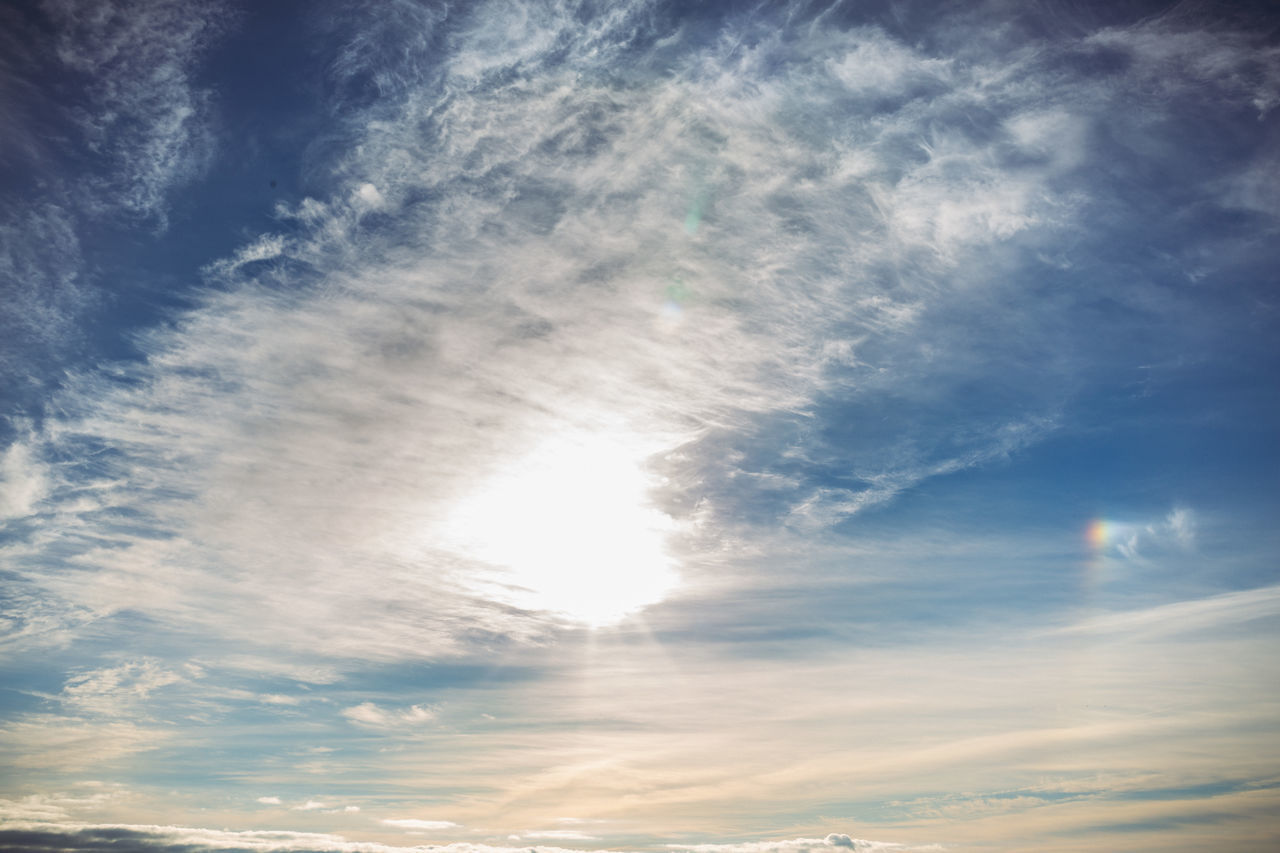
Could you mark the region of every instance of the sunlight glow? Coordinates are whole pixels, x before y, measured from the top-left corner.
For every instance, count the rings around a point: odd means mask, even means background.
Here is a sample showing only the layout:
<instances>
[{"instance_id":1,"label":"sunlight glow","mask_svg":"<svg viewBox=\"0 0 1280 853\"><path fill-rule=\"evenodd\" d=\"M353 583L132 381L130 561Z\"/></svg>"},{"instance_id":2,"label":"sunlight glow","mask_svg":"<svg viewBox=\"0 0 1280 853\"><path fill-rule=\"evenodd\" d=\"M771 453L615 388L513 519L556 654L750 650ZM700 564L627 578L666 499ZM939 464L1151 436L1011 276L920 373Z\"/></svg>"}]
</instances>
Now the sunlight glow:
<instances>
[{"instance_id":1,"label":"sunlight glow","mask_svg":"<svg viewBox=\"0 0 1280 853\"><path fill-rule=\"evenodd\" d=\"M613 623L647 605L662 599L677 580L664 544L672 519L648 504L647 494L653 483L642 464L648 455L637 443L591 435L554 438L484 482L455 507L444 529L448 548L490 565L501 571L489 593L519 607L557 612L570 620L596 627Z\"/></svg>"}]
</instances>

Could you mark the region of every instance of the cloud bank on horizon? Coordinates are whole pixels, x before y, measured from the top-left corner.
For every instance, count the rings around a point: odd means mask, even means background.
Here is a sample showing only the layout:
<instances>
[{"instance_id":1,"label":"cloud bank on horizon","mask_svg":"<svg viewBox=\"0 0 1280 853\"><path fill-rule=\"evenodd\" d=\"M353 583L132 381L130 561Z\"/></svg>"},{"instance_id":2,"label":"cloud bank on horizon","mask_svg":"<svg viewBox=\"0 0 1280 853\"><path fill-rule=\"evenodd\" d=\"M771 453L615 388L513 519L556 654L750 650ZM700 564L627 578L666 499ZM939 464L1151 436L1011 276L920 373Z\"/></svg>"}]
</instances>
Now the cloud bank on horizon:
<instances>
[{"instance_id":1,"label":"cloud bank on horizon","mask_svg":"<svg viewBox=\"0 0 1280 853\"><path fill-rule=\"evenodd\" d=\"M381 850L428 843L465 851L536 847L742 851L1001 849L1251 850L1277 839L1277 762L1276 369L1278 19L1262 5L1078 4L523 2L270 4L52 1L0 13L0 328L0 641L4 669L0 846L57 849Z\"/></svg>"}]
</instances>

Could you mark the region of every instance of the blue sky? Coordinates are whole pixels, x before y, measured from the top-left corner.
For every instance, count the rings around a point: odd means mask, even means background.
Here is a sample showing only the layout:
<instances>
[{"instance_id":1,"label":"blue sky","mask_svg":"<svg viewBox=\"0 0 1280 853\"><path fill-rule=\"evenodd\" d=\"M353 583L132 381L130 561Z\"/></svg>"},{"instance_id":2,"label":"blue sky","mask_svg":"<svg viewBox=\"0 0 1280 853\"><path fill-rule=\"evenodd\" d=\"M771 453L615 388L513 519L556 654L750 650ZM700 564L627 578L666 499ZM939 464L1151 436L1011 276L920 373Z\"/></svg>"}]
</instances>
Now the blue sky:
<instances>
[{"instance_id":1,"label":"blue sky","mask_svg":"<svg viewBox=\"0 0 1280 853\"><path fill-rule=\"evenodd\" d=\"M1258 850L1280 842L1280 613L1276 268L1280 217L1280 20L1263 4L486 2L273 3L52 0L0 8L0 834L3 849L186 851L590 850L797 853L826 850Z\"/></svg>"}]
</instances>

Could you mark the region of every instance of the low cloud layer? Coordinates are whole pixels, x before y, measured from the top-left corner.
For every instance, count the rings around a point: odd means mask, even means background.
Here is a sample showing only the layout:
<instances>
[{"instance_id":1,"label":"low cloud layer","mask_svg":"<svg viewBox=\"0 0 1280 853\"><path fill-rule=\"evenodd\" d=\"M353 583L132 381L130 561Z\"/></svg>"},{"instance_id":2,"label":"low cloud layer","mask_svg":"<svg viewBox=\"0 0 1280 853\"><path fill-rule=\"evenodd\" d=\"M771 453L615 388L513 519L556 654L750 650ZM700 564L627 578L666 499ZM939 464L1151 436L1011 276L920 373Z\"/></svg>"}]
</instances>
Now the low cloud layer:
<instances>
[{"instance_id":1,"label":"low cloud layer","mask_svg":"<svg viewBox=\"0 0 1280 853\"><path fill-rule=\"evenodd\" d=\"M543 853L576 853L572 849L539 845L535 847L509 847L464 843L410 847L348 841L338 836L295 832L236 832L177 827L147 826L90 826L72 827L29 824L20 828L0 829L0 849L23 849L35 851L126 851L136 853L216 850L235 853L395 853L402 851L431 849L452 853L528 853L531 849ZM940 849L932 846L919 847L890 843L874 842L833 835L826 839L799 839L763 845L708 844L674 849L726 853L803 853L832 846L869 851L922 851ZM397 825L422 824L417 828L440 829L455 826L447 823L419 821L384 821Z\"/></svg>"}]
</instances>

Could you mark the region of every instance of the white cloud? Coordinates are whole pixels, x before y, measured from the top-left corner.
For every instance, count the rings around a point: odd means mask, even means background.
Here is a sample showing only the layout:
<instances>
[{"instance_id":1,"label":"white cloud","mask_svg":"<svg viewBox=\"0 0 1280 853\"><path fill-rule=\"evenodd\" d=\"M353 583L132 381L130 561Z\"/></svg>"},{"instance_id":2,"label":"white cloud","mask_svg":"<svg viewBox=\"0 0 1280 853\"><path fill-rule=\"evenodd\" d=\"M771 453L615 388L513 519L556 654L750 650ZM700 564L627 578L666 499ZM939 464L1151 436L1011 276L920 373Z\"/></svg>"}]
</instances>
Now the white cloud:
<instances>
[{"instance_id":1,"label":"white cloud","mask_svg":"<svg viewBox=\"0 0 1280 853\"><path fill-rule=\"evenodd\" d=\"M1120 611L1091 617L1059 629L1054 633L1083 634L1129 634L1141 637L1165 636L1231 627L1280 614L1280 586L1266 586L1224 593L1203 598L1175 602L1148 608Z\"/></svg>"},{"instance_id":2,"label":"white cloud","mask_svg":"<svg viewBox=\"0 0 1280 853\"><path fill-rule=\"evenodd\" d=\"M436 717L435 711L427 706L417 704L401 710L385 710L370 701L344 709L341 714L354 723L368 727L385 729L420 725L434 721Z\"/></svg>"},{"instance_id":3,"label":"white cloud","mask_svg":"<svg viewBox=\"0 0 1280 853\"><path fill-rule=\"evenodd\" d=\"M270 830L237 831L181 826L52 822L36 818L17 817L6 829L41 831L63 836L68 849L81 849L81 843L87 848L108 839L117 845L122 837L141 850L153 848L163 850L178 846L215 848L221 850L266 853L304 852L322 849L336 853L399 853L424 849L420 846L404 847L373 842L351 841L336 834ZM757 844L684 846L667 845L674 849L705 850L709 853L798 853L816 846L820 849L825 845L822 839L797 839ZM459 842L431 847L442 853L528 853L529 848ZM858 850L911 852L939 850L937 845L913 846L854 840ZM540 845L538 849L553 853L573 853L572 848Z\"/></svg>"},{"instance_id":4,"label":"white cloud","mask_svg":"<svg viewBox=\"0 0 1280 853\"><path fill-rule=\"evenodd\" d=\"M345 805L325 802L320 800L309 799L290 808L294 811L312 812L322 814L353 814L361 811L360 806L352 804ZM259 798L258 802L266 804L281 804L280 798L272 797Z\"/></svg>"},{"instance_id":5,"label":"white cloud","mask_svg":"<svg viewBox=\"0 0 1280 853\"><path fill-rule=\"evenodd\" d=\"M808 853L833 847L847 848L859 851L901 851L907 853L914 851L930 851L946 849L937 844L913 845L857 839L844 834L832 833L823 838L801 838L778 841L747 842L736 844L705 844L689 845L667 844L670 849L691 851L695 853Z\"/></svg>"},{"instance_id":6,"label":"white cloud","mask_svg":"<svg viewBox=\"0 0 1280 853\"><path fill-rule=\"evenodd\" d=\"M1039 112L1027 111L1014 114L1004 124L1022 154L1048 159L1055 171L1064 171L1082 164L1088 156L1088 134L1093 122L1088 116L1082 116L1066 108L1060 107Z\"/></svg>"},{"instance_id":7,"label":"white cloud","mask_svg":"<svg viewBox=\"0 0 1280 853\"><path fill-rule=\"evenodd\" d=\"M89 789L95 792L87 795L68 794L63 792L33 794L14 800L0 799L0 822L24 821L52 821L56 822L69 820L75 815L91 814L135 796L128 790L116 785L108 785L95 781L78 782L76 787Z\"/></svg>"},{"instance_id":8,"label":"white cloud","mask_svg":"<svg viewBox=\"0 0 1280 853\"><path fill-rule=\"evenodd\" d=\"M1178 507L1171 511L1165 520L1165 527L1179 545L1184 548L1190 548L1194 546L1196 531L1195 518L1190 510L1184 507Z\"/></svg>"},{"instance_id":9,"label":"white cloud","mask_svg":"<svg viewBox=\"0 0 1280 853\"><path fill-rule=\"evenodd\" d=\"M19 800L0 800L0 817L7 821L59 821L68 817L67 809L60 803L50 802L50 798L37 795L30 795Z\"/></svg>"},{"instance_id":10,"label":"white cloud","mask_svg":"<svg viewBox=\"0 0 1280 853\"><path fill-rule=\"evenodd\" d=\"M363 183L355 190L354 195L356 200L360 206L370 210L377 210L385 206L386 202L377 187L370 183Z\"/></svg>"},{"instance_id":11,"label":"white cloud","mask_svg":"<svg viewBox=\"0 0 1280 853\"><path fill-rule=\"evenodd\" d=\"M285 252L287 244L285 237L277 234L263 234L255 241L238 249L231 258L218 260L206 267L206 272L223 276L232 274L246 265L259 261L269 260L282 256Z\"/></svg>"},{"instance_id":12,"label":"white cloud","mask_svg":"<svg viewBox=\"0 0 1280 853\"><path fill-rule=\"evenodd\" d=\"M58 353L68 337L74 334L73 318L93 303L92 293L86 286L81 245L75 215L63 206L47 201L26 199L9 203L0 215L0 280L5 286L6 310L0 312L0 331L8 345L0 349L0 370L14 383L32 381L37 369L23 361L22 352L35 353L37 357Z\"/></svg>"},{"instance_id":13,"label":"white cloud","mask_svg":"<svg viewBox=\"0 0 1280 853\"><path fill-rule=\"evenodd\" d=\"M107 843L119 846L121 836L141 851L152 848L162 851L175 847L197 848L211 848L239 853L284 853L288 851L303 853L320 849L337 853L399 853L413 849L360 841L350 841L335 834L269 830L236 831L180 826L117 824L57 823L29 820L11 822L5 829L14 831L33 830L62 836L62 843L69 849L77 849L81 844L90 849L108 839Z\"/></svg>"},{"instance_id":14,"label":"white cloud","mask_svg":"<svg viewBox=\"0 0 1280 853\"><path fill-rule=\"evenodd\" d=\"M952 64L951 60L930 58L886 36L883 32L870 29L847 34L851 46L830 61L833 75L853 93L876 98L905 95L914 87L929 87L932 95L946 88L952 76Z\"/></svg>"},{"instance_id":15,"label":"white cloud","mask_svg":"<svg viewBox=\"0 0 1280 853\"><path fill-rule=\"evenodd\" d=\"M1089 36L1086 43L1121 49L1133 62L1132 80L1169 98L1191 91L1198 94L1207 86L1221 96L1251 103L1261 119L1280 102L1280 50L1271 45L1260 44L1253 33L1227 28L1182 28L1158 18L1128 28L1110 28Z\"/></svg>"},{"instance_id":16,"label":"white cloud","mask_svg":"<svg viewBox=\"0 0 1280 853\"><path fill-rule=\"evenodd\" d=\"M789 510L787 523L800 531L810 531L823 528L866 509L891 500L903 491L926 479L952 474L1000 460L1038 441L1055 426L1055 421L1047 416L1030 421L1002 424L989 430L982 444L978 444L963 455L926 462L913 461L909 456L895 460L896 465L889 470L857 472L857 478L870 485L860 490L821 488L815 490Z\"/></svg>"},{"instance_id":17,"label":"white cloud","mask_svg":"<svg viewBox=\"0 0 1280 853\"><path fill-rule=\"evenodd\" d=\"M49 769L61 771L80 771L93 768L126 756L159 748L172 736L173 731L154 726L144 727L125 721L100 722L49 714L27 714L0 724L0 754L10 766L28 769Z\"/></svg>"},{"instance_id":18,"label":"white cloud","mask_svg":"<svg viewBox=\"0 0 1280 853\"><path fill-rule=\"evenodd\" d=\"M523 832L518 838L543 839L559 841L596 841L601 839L597 836L592 835L576 830L536 830Z\"/></svg>"},{"instance_id":19,"label":"white cloud","mask_svg":"<svg viewBox=\"0 0 1280 853\"><path fill-rule=\"evenodd\" d=\"M286 678L308 686L322 686L332 684L342 679L340 671L328 664L318 664L261 655L225 655L210 659L200 659L209 666L228 669L238 673Z\"/></svg>"},{"instance_id":20,"label":"white cloud","mask_svg":"<svg viewBox=\"0 0 1280 853\"><path fill-rule=\"evenodd\" d=\"M153 691L163 687L188 681L191 673L184 675L164 667L156 660L145 659L80 673L68 679L59 697L64 706L75 713L108 716L136 715L139 708Z\"/></svg>"},{"instance_id":21,"label":"white cloud","mask_svg":"<svg viewBox=\"0 0 1280 853\"><path fill-rule=\"evenodd\" d=\"M28 444L19 440L10 445L0 456L0 523L7 519L31 515L35 510L37 503L46 495L47 483L44 467L33 458Z\"/></svg>"},{"instance_id":22,"label":"white cloud","mask_svg":"<svg viewBox=\"0 0 1280 853\"><path fill-rule=\"evenodd\" d=\"M1107 167L1089 147L1119 98L1038 54L942 58L875 30L736 24L711 47L680 31L653 49L631 27L645 4L615 4L582 39L573 8L557 4L462 4L458 31L433 31L439 12L403 4L396 51L358 23L326 89L374 85L383 97L332 137L354 142L314 198L280 208L278 225L209 269L221 278L186 311L138 337L143 359L70 376L39 431L3 457L10 515L24 517L1 554L26 579L6 601L16 626L90 624L75 653L113 632L228 651L203 665L296 684L200 690L200 725L225 701L261 702L243 716L313 716L291 736L335 743L333 756L286 743L243 783L242 806L263 788L285 791L282 766L319 785L353 780L376 748L381 791L444 780L468 792L438 809L476 828L500 812L512 827L555 825L511 838L595 842L582 819L548 818L562 808L660 821L666 838L697 837L718 808L799 814L821 790L854 802L899 795L924 777L940 791L1060 766L1172 766L1199 749L1152 749L1203 730L1241 755L1237 733L1274 717L1255 664L1219 633L1176 666L1130 639L1275 616L1274 591L1097 617L1030 643L1006 625L938 643L930 595L986 626L990 587L942 575L935 562L978 547L957 537L832 547L831 525L937 478L1001 462L1057 429L1060 408L1094 373L1056 330L1076 306L1127 295L1125 281L1048 289L1021 264L1038 255L1069 271L1089 200L1067 173ZM605 631L586 645L510 587L521 585L484 547L444 548L440 531L477 490L520 471L549 439L587 434L635 451L627 462L648 483L626 505L665 533L687 597L649 610L653 635ZM153 660L78 671L55 699L74 717L20 716L0 731L8 765L66 773L169 745L162 767L193 751L186 717L144 725L184 682L216 679ZM535 684L414 694L413 677L378 689L379 663L471 653L543 665ZM177 96L151 129L163 137L111 178L139 182L118 204L153 221L199 156L171 167L153 157L202 136ZM330 836L146 827L145 837L207 847L383 849ZM1196 546L1196 514L1180 509L1136 525L1128 556ZM822 837L691 848L706 853L910 849L835 833ZM589 485L568 501L546 488L517 498L573 531L607 504ZM336 799L287 800L302 822L375 824ZM881 607L880 578L925 600L920 615ZM432 52L446 90L386 61ZM811 631L839 638L821 661L791 654ZM1073 603L1078 579L1046 570L1032 580ZM462 823L389 817L382 827L446 833ZM1212 698L1188 698L1185 684L1229 666ZM358 671L374 702L322 688ZM72 808L30 803L27 819L62 819ZM448 727L440 721L421 695L449 695ZM74 284L79 260L63 268L39 256L49 275ZM475 529L506 533L491 509ZM53 217L50 244L73 247ZM912 647L894 647L894 618ZM460 853L503 849L451 844Z\"/></svg>"},{"instance_id":23,"label":"white cloud","mask_svg":"<svg viewBox=\"0 0 1280 853\"><path fill-rule=\"evenodd\" d=\"M313 643L315 628L342 612L351 628L325 642L372 656L449 653L461 623L524 638L542 631L540 622L478 600L456 581L484 569L431 546L431 534L458 493L479 475L515 464L537 435L582 431L644 436L658 454L713 432L732 431L764 413L801 409L843 386L826 376L834 324L860 326L884 345L915 329L925 311L925 293L881 294L857 272L881 256L880 244L942 260L1042 220L1034 194L983 167L983 151L960 141L934 140L933 157L892 184L876 137L857 147L870 162L880 211L848 202L853 186L802 177L829 169L828 156L779 123L777 87L796 83L802 108L821 115L848 83L767 39L751 60L767 66L770 52L796 68L796 77L712 98L680 77L619 91L555 70L519 89L478 89L438 109L442 138L427 146L416 136L430 97L411 92L399 120L361 128L366 138L346 166L351 202L304 203L296 214L309 228L296 242L265 234L223 265L229 274L251 260L283 256L336 275L316 292L245 284L211 296L174 327L143 340L150 361L131 373L143 392L87 376L62 404L75 415L49 433L54 446L86 436L129 451L117 464L124 487L99 496L106 505L143 512L158 534L77 557L97 570L90 585L49 583L62 595L101 614L139 605L168 617L218 621L215 631L265 625L277 637ZM424 187L440 201L400 245L360 231L360 210ZM882 473L886 486L830 504L827 520L895 494L903 481L930 475L936 465ZM246 566L271 584L226 583L227 566ZM934 66L876 35L878 50L931 70ZM598 109L609 113L604 146L586 146ZM483 76L463 38L457 73ZM701 213L696 235L684 231L692 192ZM673 319L665 310L674 278L685 282ZM347 568L361 565L381 580L354 583ZM376 726L387 719L367 707L350 718ZM895 237L849 242L852 232L881 233L889 226ZM816 247L840 247L834 255L816 265ZM932 203L935 189L955 196L948 207ZM715 127L713 143L687 128ZM820 74L822 87L805 89L811 73Z\"/></svg>"},{"instance_id":24,"label":"white cloud","mask_svg":"<svg viewBox=\"0 0 1280 853\"><path fill-rule=\"evenodd\" d=\"M1112 525L1115 531L1113 536L1116 550L1128 560L1143 560L1146 554L1154 556L1172 549L1186 551L1194 548L1196 532L1196 518L1194 513L1186 507L1175 507L1161 521L1148 523L1116 522Z\"/></svg>"},{"instance_id":25,"label":"white cloud","mask_svg":"<svg viewBox=\"0 0 1280 853\"><path fill-rule=\"evenodd\" d=\"M449 821L413 819L382 819L381 823L399 828L411 830L444 830L462 828L459 824Z\"/></svg>"}]
</instances>

